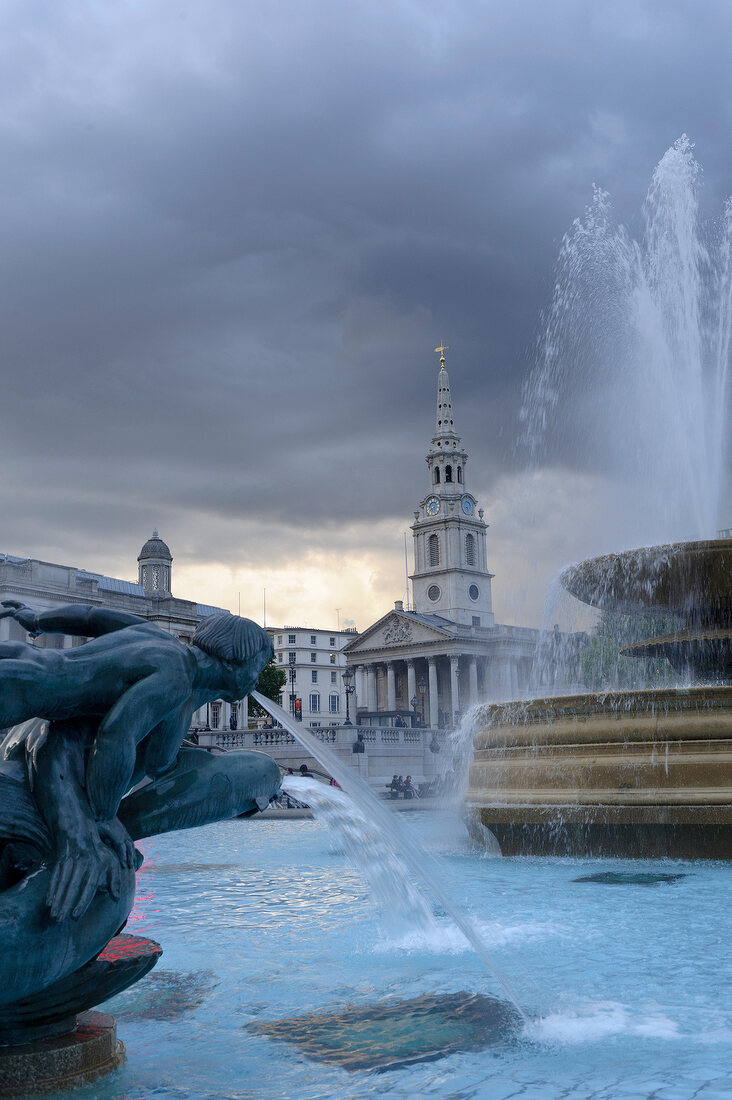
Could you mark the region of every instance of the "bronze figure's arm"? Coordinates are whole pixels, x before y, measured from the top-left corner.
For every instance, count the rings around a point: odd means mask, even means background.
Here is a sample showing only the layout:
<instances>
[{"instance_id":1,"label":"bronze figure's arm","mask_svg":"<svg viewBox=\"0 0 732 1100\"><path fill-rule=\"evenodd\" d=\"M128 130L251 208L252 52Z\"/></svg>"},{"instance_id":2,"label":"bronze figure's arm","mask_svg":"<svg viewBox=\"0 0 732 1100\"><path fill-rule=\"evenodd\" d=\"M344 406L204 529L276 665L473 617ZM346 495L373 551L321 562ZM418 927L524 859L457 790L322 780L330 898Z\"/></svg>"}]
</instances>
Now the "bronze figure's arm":
<instances>
[{"instance_id":1,"label":"bronze figure's arm","mask_svg":"<svg viewBox=\"0 0 732 1100\"><path fill-rule=\"evenodd\" d=\"M145 619L130 613L101 608L90 605L69 605L36 614L32 609L18 601L8 600L1 603L4 610L0 612L0 618L11 616L26 630L34 636L43 633L58 633L86 637L98 637L131 626L147 623Z\"/></svg>"}]
</instances>

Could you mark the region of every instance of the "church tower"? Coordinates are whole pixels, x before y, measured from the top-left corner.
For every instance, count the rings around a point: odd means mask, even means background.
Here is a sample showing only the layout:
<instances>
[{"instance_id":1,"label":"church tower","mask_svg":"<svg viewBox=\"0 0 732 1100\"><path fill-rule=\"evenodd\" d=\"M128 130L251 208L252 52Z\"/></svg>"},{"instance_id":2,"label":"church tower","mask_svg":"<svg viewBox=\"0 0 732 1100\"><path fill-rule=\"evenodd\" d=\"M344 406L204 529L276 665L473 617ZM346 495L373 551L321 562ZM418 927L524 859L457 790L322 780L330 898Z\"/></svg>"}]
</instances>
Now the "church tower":
<instances>
[{"instance_id":1,"label":"church tower","mask_svg":"<svg viewBox=\"0 0 732 1100\"><path fill-rule=\"evenodd\" d=\"M455 430L449 377L445 367L445 347L443 343L436 350L440 355L435 433L426 459L430 485L428 495L422 500L413 525L415 568L411 576L414 610L424 614L436 614L454 622L470 626L490 627L494 625L491 592L492 574L487 570L486 524L483 519L483 509L478 509L476 498L467 490L466 471L468 457Z\"/></svg>"}]
</instances>

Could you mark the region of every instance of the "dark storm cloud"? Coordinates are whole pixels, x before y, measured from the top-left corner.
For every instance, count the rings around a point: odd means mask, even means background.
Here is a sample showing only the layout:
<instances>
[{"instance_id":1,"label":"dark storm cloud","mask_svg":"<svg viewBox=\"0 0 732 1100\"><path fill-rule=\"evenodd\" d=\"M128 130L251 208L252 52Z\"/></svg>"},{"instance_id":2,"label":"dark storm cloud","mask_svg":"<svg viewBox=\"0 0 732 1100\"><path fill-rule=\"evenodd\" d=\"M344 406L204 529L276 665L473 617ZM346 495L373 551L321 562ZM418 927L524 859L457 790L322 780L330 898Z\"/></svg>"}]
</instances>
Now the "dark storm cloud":
<instances>
[{"instance_id":1,"label":"dark storm cloud","mask_svg":"<svg viewBox=\"0 0 732 1100\"><path fill-rule=\"evenodd\" d=\"M213 519L260 516L266 531L327 529L366 518L407 517L424 484L422 457L432 431L438 339L447 342L459 426L485 488L515 463L516 412L536 338L537 314L550 298L553 262L561 235L589 199L593 180L613 191L621 214L637 210L655 161L683 129L696 138L711 209L731 188L728 48L732 10L722 3L393 3L194 3L17 2L0 14L0 218L0 325L3 353L3 549L31 553L58 540L68 552L124 537L161 515L181 529Z\"/></svg>"}]
</instances>

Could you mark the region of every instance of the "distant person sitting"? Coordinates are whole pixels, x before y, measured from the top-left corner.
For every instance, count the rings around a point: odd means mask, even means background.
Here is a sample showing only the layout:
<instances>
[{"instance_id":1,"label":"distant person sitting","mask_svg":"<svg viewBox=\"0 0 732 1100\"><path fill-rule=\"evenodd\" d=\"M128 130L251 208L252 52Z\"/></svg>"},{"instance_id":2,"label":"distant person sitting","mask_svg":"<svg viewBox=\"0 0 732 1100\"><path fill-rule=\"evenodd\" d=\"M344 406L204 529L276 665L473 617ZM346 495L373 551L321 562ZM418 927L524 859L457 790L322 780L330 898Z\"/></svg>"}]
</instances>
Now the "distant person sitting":
<instances>
[{"instance_id":1,"label":"distant person sitting","mask_svg":"<svg viewBox=\"0 0 732 1100\"><path fill-rule=\"evenodd\" d=\"M415 788L412 783L411 775L407 775L403 788L404 799L411 799L419 796Z\"/></svg>"},{"instance_id":2,"label":"distant person sitting","mask_svg":"<svg viewBox=\"0 0 732 1100\"><path fill-rule=\"evenodd\" d=\"M312 777L312 773L311 773L307 764L304 763L299 766L299 773L301 777Z\"/></svg>"},{"instance_id":3,"label":"distant person sitting","mask_svg":"<svg viewBox=\"0 0 732 1100\"><path fill-rule=\"evenodd\" d=\"M386 785L390 792L390 799L398 799L401 788L398 777L395 773L390 783Z\"/></svg>"}]
</instances>

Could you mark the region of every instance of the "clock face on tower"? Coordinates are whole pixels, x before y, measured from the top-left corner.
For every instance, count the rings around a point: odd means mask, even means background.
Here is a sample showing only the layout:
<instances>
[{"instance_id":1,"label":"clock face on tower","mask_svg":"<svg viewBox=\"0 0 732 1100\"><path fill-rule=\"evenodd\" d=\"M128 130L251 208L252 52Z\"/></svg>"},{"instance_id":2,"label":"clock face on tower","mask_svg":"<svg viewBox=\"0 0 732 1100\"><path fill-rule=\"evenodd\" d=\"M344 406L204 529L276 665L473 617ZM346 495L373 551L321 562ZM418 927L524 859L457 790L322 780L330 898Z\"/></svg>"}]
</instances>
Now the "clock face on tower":
<instances>
[{"instance_id":1,"label":"clock face on tower","mask_svg":"<svg viewBox=\"0 0 732 1100\"><path fill-rule=\"evenodd\" d=\"M425 510L428 515L433 516L438 514L440 510L440 502L438 498L433 496L426 501Z\"/></svg>"},{"instance_id":2,"label":"clock face on tower","mask_svg":"<svg viewBox=\"0 0 732 1100\"><path fill-rule=\"evenodd\" d=\"M468 497L463 497L461 503L462 510L465 515L472 515L474 510L474 506L472 500Z\"/></svg>"}]
</instances>

